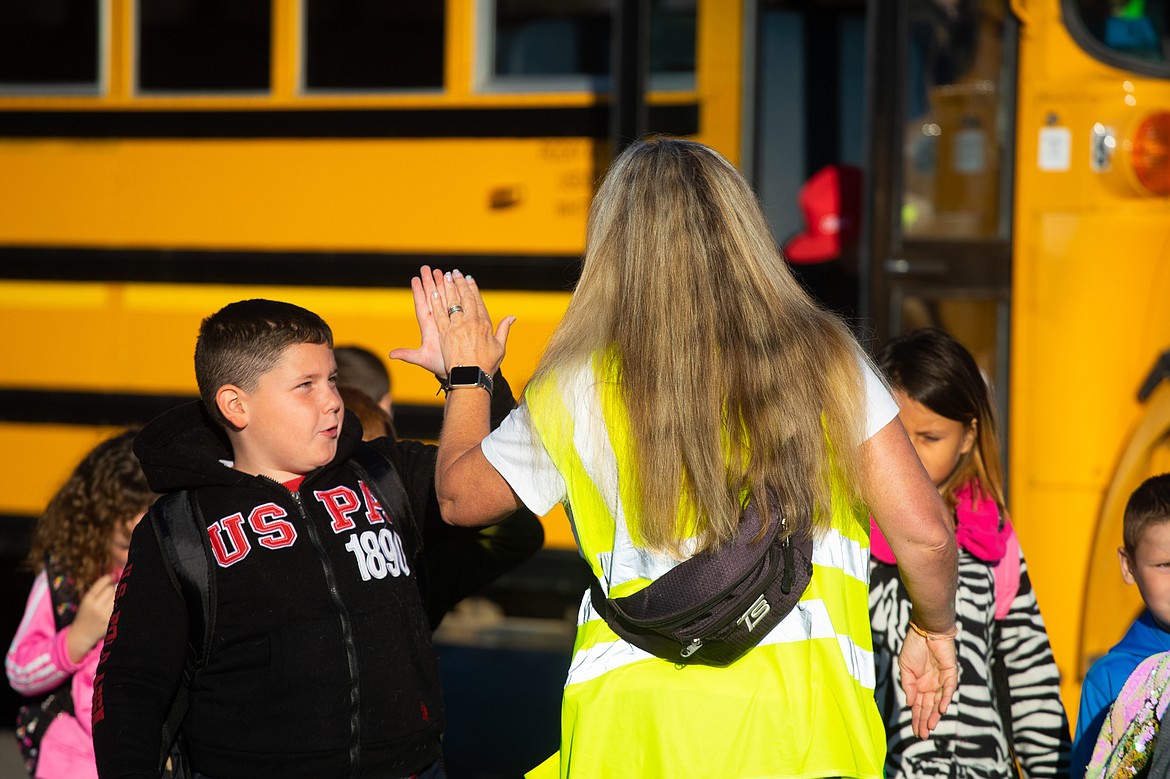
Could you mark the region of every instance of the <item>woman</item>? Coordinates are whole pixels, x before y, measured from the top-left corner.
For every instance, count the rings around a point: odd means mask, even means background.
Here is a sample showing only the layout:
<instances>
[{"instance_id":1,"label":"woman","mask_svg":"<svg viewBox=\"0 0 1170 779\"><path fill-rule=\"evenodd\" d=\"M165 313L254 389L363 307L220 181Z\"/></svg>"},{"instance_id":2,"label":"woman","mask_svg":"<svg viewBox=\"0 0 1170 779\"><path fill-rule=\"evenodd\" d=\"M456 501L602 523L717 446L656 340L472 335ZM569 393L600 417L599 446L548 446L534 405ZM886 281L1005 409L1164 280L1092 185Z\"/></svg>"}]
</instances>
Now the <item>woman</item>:
<instances>
[{"instance_id":1,"label":"woman","mask_svg":"<svg viewBox=\"0 0 1170 779\"><path fill-rule=\"evenodd\" d=\"M690 141L657 139L633 144L614 162L591 207L583 272L572 301L533 377L521 406L489 438L488 395L471 382L448 393L437 471L437 490L447 522L472 525L494 521L523 503L538 513L565 502L582 554L611 598L629 595L698 551L730 539L747 500L775 490L789 509L787 532L814 537L813 578L799 605L758 645L729 667L681 666L654 657L617 638L584 597L563 703L561 752L541 768L561 776L880 777L885 737L873 700L873 666L867 606L868 504L903 562L918 628L902 650L903 677L923 738L946 708L957 681L953 645L956 552L945 509L896 419L897 408L841 322L815 305L786 270L752 190L730 164L711 149ZM414 286L420 316L435 318L447 367L477 366L490 376L502 358L511 317L494 332L473 279L424 270Z\"/></svg>"}]
</instances>

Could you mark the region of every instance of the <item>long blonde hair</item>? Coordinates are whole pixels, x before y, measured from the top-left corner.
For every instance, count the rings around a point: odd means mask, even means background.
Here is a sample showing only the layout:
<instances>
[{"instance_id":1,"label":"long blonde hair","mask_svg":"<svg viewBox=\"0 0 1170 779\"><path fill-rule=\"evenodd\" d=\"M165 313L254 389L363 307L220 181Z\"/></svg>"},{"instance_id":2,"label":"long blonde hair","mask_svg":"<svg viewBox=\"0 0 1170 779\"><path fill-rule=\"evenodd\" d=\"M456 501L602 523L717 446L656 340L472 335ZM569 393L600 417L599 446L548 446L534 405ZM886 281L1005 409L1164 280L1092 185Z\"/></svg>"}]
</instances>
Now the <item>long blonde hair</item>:
<instances>
[{"instance_id":1,"label":"long blonde hair","mask_svg":"<svg viewBox=\"0 0 1170 779\"><path fill-rule=\"evenodd\" d=\"M611 354L629 420L632 445L623 475L634 479L639 506L626 508L647 547L676 554L688 527L694 527L700 550L731 538L742 512L744 496L763 501L770 489L788 511L788 532L809 533L829 525L834 498L853 501L864 416L864 387L859 348L840 319L818 307L791 276L773 239L755 194L739 172L715 151L696 142L657 137L630 145L614 162L592 202L582 275L566 312L535 372L534 383L596 354ZM684 505L697 516L682 516Z\"/></svg>"}]
</instances>

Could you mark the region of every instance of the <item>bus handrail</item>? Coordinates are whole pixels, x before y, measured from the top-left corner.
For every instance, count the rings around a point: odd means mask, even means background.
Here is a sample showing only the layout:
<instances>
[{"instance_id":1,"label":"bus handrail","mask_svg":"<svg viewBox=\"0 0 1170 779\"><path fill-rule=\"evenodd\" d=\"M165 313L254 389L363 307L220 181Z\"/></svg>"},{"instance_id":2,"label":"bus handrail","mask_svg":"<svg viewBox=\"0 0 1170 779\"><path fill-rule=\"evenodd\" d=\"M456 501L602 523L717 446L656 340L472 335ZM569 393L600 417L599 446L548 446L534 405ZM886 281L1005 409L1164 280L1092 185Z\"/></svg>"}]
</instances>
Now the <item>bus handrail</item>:
<instances>
[{"instance_id":1,"label":"bus handrail","mask_svg":"<svg viewBox=\"0 0 1170 779\"><path fill-rule=\"evenodd\" d=\"M1013 13L1017 18L1022 28L1026 28L1030 26L1032 20L1029 12L1025 4L1024 0L1009 0L1009 5Z\"/></svg>"},{"instance_id":2,"label":"bus handrail","mask_svg":"<svg viewBox=\"0 0 1170 779\"><path fill-rule=\"evenodd\" d=\"M1138 393L1137 397L1139 401L1145 403L1158 384L1170 377L1170 349L1160 355L1144 381Z\"/></svg>"}]
</instances>

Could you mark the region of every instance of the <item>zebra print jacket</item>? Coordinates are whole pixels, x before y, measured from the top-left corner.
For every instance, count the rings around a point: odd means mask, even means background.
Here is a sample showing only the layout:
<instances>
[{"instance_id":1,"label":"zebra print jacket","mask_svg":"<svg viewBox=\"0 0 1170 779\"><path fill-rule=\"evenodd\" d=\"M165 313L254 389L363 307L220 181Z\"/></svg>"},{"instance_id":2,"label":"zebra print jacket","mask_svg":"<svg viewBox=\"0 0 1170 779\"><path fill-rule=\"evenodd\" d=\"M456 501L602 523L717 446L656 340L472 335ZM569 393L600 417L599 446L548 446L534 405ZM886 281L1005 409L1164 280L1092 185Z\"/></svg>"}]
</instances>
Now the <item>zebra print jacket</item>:
<instances>
[{"instance_id":1,"label":"zebra print jacket","mask_svg":"<svg viewBox=\"0 0 1170 779\"><path fill-rule=\"evenodd\" d=\"M886 779L940 777L951 779L1003 779L1068 776L1071 745L1068 721L1059 693L1059 675L1021 550L1018 589L1005 618L996 621L996 584L992 565L960 548L957 602L959 685L950 707L929 739L920 740L912 734L911 713L901 688L897 657L906 634L912 605L895 565L872 559L870 599L876 670L876 700L887 730ZM1010 690L1010 701L1001 703L992 668L1000 661L1006 684L999 684L999 690ZM1005 724L1000 713L1010 707L1010 722Z\"/></svg>"}]
</instances>

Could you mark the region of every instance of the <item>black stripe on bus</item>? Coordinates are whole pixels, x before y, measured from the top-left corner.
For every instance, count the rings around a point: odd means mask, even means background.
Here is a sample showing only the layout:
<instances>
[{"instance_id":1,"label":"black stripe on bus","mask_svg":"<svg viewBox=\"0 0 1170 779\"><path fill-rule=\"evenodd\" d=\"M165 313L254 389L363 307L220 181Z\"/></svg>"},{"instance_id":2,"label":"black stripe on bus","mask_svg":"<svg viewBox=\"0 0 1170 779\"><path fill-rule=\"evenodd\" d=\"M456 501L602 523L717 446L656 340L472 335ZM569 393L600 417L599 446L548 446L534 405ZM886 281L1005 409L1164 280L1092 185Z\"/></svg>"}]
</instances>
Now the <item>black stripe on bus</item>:
<instances>
[{"instance_id":1,"label":"black stripe on bus","mask_svg":"<svg viewBox=\"0 0 1170 779\"><path fill-rule=\"evenodd\" d=\"M9 247L0 247L0 278L19 280L63 280L85 282L121 282L356 287L407 287L422 264L462 270L479 278L485 287L498 290L563 291L572 289L580 274L580 257L563 255L517 256L513 255L447 254L432 255L384 253L119 249L56 247Z\"/></svg>"},{"instance_id":2,"label":"black stripe on bus","mask_svg":"<svg viewBox=\"0 0 1170 779\"><path fill-rule=\"evenodd\" d=\"M2 580L11 587L17 577L22 579L22 584L30 584L33 575L32 571L15 570L28 554L30 548L37 517L21 514L0 514L0 561L6 564L6 572ZM18 602L22 603L27 593L10 591L4 594L8 597L9 605ZM30 581L24 582L24 577ZM15 602L14 598L21 599ZM15 623L11 626L15 629Z\"/></svg>"},{"instance_id":3,"label":"black stripe on bus","mask_svg":"<svg viewBox=\"0 0 1170 779\"><path fill-rule=\"evenodd\" d=\"M177 405L195 400L195 396L22 389L0 388L0 422L28 424L46 424L119 427L144 424L163 412ZM442 406L436 405L396 404L394 408L395 423L399 437L418 440L437 440L442 420Z\"/></svg>"},{"instance_id":4,"label":"black stripe on bus","mask_svg":"<svg viewBox=\"0 0 1170 779\"><path fill-rule=\"evenodd\" d=\"M610 134L608 105L565 108L352 109L252 110L22 110L0 111L0 137L45 138L455 138L539 138L572 137L605 138ZM697 104L649 106L649 131L677 135L695 135L699 129L699 110Z\"/></svg>"}]
</instances>

